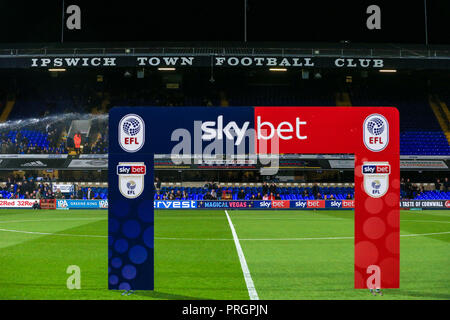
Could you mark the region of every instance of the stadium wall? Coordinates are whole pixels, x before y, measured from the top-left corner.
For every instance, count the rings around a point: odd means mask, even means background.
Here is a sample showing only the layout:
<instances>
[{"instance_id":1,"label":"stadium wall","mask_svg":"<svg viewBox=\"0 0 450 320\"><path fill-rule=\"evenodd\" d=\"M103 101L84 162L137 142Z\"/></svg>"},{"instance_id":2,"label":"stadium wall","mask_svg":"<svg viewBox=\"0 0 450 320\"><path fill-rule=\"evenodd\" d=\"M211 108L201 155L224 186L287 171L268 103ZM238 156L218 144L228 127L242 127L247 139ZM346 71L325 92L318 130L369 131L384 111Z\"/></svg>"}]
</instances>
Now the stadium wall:
<instances>
[{"instance_id":1,"label":"stadium wall","mask_svg":"<svg viewBox=\"0 0 450 320\"><path fill-rule=\"evenodd\" d=\"M314 209L323 210L350 210L354 209L355 204L354 200L255 200L226 200L228 201L216 200L199 201L193 200L154 200L154 208L166 210L177 209L226 209L230 210L237 209L249 209L253 210L257 209L261 210L268 209L285 209L308 210ZM39 201L42 209L56 209L60 210L79 209L108 209L108 200L55 200L51 199L47 200L44 199ZM402 200L399 206L403 209L450 209L450 200ZM32 208L36 200L8 199L0 200L0 209L28 208Z\"/></svg>"}]
</instances>

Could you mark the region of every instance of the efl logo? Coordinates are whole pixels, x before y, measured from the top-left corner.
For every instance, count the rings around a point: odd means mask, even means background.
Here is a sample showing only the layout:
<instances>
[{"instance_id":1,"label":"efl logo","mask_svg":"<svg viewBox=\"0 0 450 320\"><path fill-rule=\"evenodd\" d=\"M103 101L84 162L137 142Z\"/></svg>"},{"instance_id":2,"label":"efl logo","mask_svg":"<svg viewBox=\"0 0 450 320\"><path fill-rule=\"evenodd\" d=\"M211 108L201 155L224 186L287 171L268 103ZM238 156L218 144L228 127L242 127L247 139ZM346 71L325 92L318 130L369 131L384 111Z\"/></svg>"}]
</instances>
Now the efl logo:
<instances>
[{"instance_id":1,"label":"efl logo","mask_svg":"<svg viewBox=\"0 0 450 320\"><path fill-rule=\"evenodd\" d=\"M363 138L365 146L371 151L378 152L384 150L387 146L389 142L389 124L385 117L379 114L373 114L368 116L364 122L363 128L364 136Z\"/></svg>"},{"instance_id":2,"label":"efl logo","mask_svg":"<svg viewBox=\"0 0 450 320\"><path fill-rule=\"evenodd\" d=\"M362 168L362 173L364 176L364 189L366 193L370 196L374 198L378 198L383 196L387 191L389 187L389 176L391 168L388 162L364 162Z\"/></svg>"},{"instance_id":3,"label":"efl logo","mask_svg":"<svg viewBox=\"0 0 450 320\"><path fill-rule=\"evenodd\" d=\"M119 123L118 130L119 144L124 151L129 152L136 152L140 150L143 146L145 142L145 124L142 118L135 114L129 114L124 116Z\"/></svg>"},{"instance_id":4,"label":"efl logo","mask_svg":"<svg viewBox=\"0 0 450 320\"><path fill-rule=\"evenodd\" d=\"M144 163L131 162L129 163L119 163L117 167L117 174L119 177L119 189L122 195L127 198L132 199L139 197L142 193L144 189L144 177L146 173L146 167Z\"/></svg>"}]
</instances>

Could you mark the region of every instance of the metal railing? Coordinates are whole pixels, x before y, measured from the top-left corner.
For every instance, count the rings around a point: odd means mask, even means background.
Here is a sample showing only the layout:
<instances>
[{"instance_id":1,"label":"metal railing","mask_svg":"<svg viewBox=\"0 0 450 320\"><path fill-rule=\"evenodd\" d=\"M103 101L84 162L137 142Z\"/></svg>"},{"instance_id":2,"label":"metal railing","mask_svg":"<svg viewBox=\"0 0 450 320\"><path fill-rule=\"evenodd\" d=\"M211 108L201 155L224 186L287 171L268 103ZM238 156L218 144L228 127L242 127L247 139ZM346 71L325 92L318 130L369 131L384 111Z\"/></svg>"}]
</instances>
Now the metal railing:
<instances>
[{"instance_id":1,"label":"metal railing","mask_svg":"<svg viewBox=\"0 0 450 320\"><path fill-rule=\"evenodd\" d=\"M233 47L159 47L137 48L40 48L0 49L0 57L22 57L45 56L96 56L100 55L105 56L206 56L283 56L328 57L362 57L385 58L437 58L446 59L450 58L450 49L429 49L389 48L280 48L255 48Z\"/></svg>"}]
</instances>

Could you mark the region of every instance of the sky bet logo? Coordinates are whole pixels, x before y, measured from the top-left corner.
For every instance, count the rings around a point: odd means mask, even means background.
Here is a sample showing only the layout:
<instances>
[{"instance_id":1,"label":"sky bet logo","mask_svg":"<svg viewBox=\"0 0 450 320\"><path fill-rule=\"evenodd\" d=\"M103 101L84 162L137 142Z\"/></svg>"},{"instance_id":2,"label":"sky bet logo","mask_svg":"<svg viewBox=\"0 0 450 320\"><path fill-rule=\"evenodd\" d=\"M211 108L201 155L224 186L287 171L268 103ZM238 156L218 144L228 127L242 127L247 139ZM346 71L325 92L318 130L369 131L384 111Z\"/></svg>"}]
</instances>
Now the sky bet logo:
<instances>
[{"instance_id":1,"label":"sky bet logo","mask_svg":"<svg viewBox=\"0 0 450 320\"><path fill-rule=\"evenodd\" d=\"M143 146L145 141L145 124L142 118L135 114L129 114L124 116L119 123L118 130L119 144L124 151L129 152L136 152L140 150Z\"/></svg>"},{"instance_id":2,"label":"sky bet logo","mask_svg":"<svg viewBox=\"0 0 450 320\"><path fill-rule=\"evenodd\" d=\"M385 117L379 114L373 114L368 116L364 122L363 128L364 136L364 143L367 148L372 151L377 152L384 150L387 146L389 142L389 124Z\"/></svg>"},{"instance_id":3,"label":"sky bet logo","mask_svg":"<svg viewBox=\"0 0 450 320\"><path fill-rule=\"evenodd\" d=\"M206 140L208 141L212 140L216 138L219 140L223 140L223 135L225 135L227 139L232 140L234 137L232 131L236 134L237 138L235 145L239 145L242 141L245 135L245 133L249 125L249 121L245 122L242 128L239 127L235 121L228 122L224 128L223 123L223 115L219 115L216 121L207 121L202 123L201 126L202 131L204 132L202 136L202 140Z\"/></svg>"},{"instance_id":4,"label":"sky bet logo","mask_svg":"<svg viewBox=\"0 0 450 320\"><path fill-rule=\"evenodd\" d=\"M362 166L362 172L364 176L364 189L366 193L370 196L374 198L378 198L383 196L387 191L389 187L389 176L391 169L389 163L385 162L365 162Z\"/></svg>"},{"instance_id":5,"label":"sky bet logo","mask_svg":"<svg viewBox=\"0 0 450 320\"><path fill-rule=\"evenodd\" d=\"M294 124L288 121L281 122L276 128L271 122L267 121L261 122L261 116L257 116L257 140L270 140L276 135L278 139L289 140L295 138L301 140L307 139L307 136L301 134L301 126L307 125L307 121L301 121L299 117L296 117ZM203 133L202 140L210 141L216 138L219 140L223 140L224 134L227 139L232 140L234 137L233 133L237 138L235 145L240 145L240 144L244 138L249 125L248 121L243 124L242 128L239 127L235 121L228 122L224 128L223 115L219 115L216 121L206 121L201 124L201 128Z\"/></svg>"},{"instance_id":6,"label":"sky bet logo","mask_svg":"<svg viewBox=\"0 0 450 320\"><path fill-rule=\"evenodd\" d=\"M330 204L331 207L336 207L340 208L342 204L342 202L340 201L332 201Z\"/></svg>"},{"instance_id":7,"label":"sky bet logo","mask_svg":"<svg viewBox=\"0 0 450 320\"><path fill-rule=\"evenodd\" d=\"M119 189L122 195L128 199L132 199L136 198L140 196L144 189L144 177L146 173L146 167L144 163L140 162L131 162L129 163L119 163L117 167L117 174L119 178Z\"/></svg>"},{"instance_id":8,"label":"sky bet logo","mask_svg":"<svg viewBox=\"0 0 450 320\"><path fill-rule=\"evenodd\" d=\"M390 174L390 165L386 164L388 165L363 165L362 170L363 170L363 174Z\"/></svg>"}]
</instances>

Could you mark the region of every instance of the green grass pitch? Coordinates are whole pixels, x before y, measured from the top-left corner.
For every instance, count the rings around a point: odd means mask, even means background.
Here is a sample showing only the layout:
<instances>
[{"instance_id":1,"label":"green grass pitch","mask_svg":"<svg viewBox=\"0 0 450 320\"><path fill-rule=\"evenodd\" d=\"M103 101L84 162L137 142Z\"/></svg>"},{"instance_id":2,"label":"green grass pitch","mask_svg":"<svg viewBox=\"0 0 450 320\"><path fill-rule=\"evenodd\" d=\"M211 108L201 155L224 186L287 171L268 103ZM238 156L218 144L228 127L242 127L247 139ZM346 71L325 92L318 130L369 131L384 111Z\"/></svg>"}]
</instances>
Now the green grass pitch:
<instances>
[{"instance_id":1,"label":"green grass pitch","mask_svg":"<svg viewBox=\"0 0 450 320\"><path fill-rule=\"evenodd\" d=\"M249 299L248 293L235 245L225 212L220 210L155 211L155 235L155 291L139 291L129 296L122 296L120 291L107 291L107 211L87 210L58 211L0 210L0 299L222 299L226 300ZM353 211L229 211L255 286L259 299L450 299L450 211L402 211L401 216L401 289L384 290L384 296L371 296L367 290L353 290ZM69 275L65 272L69 265L78 265L81 270L81 290L70 290L65 286Z\"/></svg>"}]
</instances>

